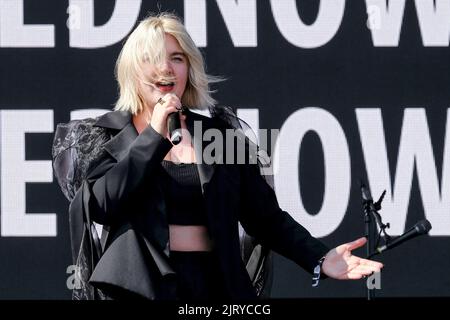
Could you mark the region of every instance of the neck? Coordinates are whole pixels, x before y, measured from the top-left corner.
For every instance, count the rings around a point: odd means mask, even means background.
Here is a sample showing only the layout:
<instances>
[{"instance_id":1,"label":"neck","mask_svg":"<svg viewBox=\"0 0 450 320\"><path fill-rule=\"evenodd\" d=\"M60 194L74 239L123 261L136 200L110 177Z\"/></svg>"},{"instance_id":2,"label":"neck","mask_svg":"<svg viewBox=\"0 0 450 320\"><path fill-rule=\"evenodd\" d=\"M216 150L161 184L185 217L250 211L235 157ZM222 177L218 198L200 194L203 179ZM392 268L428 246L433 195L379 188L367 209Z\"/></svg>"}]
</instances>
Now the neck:
<instances>
[{"instance_id":1,"label":"neck","mask_svg":"<svg viewBox=\"0 0 450 320\"><path fill-rule=\"evenodd\" d=\"M138 115L133 115L132 120L133 118L133 123L138 133L140 134L150 123L151 116L151 112L148 108L144 107L144 110L137 114Z\"/></svg>"}]
</instances>

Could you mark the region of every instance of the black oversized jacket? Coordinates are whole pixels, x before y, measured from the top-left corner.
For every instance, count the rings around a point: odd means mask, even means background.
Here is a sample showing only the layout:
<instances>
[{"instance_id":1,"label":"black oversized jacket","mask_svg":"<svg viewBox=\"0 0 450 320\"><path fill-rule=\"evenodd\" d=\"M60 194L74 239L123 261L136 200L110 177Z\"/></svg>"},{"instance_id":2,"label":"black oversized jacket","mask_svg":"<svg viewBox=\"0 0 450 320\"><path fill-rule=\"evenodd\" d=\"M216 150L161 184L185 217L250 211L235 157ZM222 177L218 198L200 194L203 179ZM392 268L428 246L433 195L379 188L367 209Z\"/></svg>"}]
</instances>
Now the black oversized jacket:
<instances>
[{"instance_id":1,"label":"black oversized jacket","mask_svg":"<svg viewBox=\"0 0 450 320\"><path fill-rule=\"evenodd\" d=\"M104 225L109 232L101 258L95 262L90 282L108 293L120 288L134 294L152 299L171 297L172 277L174 273L167 258L169 254L169 236L163 193L154 171L172 146L169 140L163 137L150 126L138 135L129 112L114 112L103 115L93 125L108 131L112 137L104 146L104 154L91 171L72 201L69 210L72 221L86 215L96 222ZM245 164L223 164L227 154L218 152L215 156L217 162L213 164L200 163L198 167L208 218L207 227L218 254L227 290L231 299L249 299L257 297L241 257L238 222L242 225L246 232L265 246L297 263L310 273L319 260L329 249L316 239L287 213L280 209L274 191L261 176L257 165ZM193 139L197 159L201 159L203 151L208 144L194 129L194 121L201 121L202 131L213 128L223 131L227 126L223 121L187 111L186 125ZM83 244L72 236L75 257Z\"/></svg>"}]
</instances>

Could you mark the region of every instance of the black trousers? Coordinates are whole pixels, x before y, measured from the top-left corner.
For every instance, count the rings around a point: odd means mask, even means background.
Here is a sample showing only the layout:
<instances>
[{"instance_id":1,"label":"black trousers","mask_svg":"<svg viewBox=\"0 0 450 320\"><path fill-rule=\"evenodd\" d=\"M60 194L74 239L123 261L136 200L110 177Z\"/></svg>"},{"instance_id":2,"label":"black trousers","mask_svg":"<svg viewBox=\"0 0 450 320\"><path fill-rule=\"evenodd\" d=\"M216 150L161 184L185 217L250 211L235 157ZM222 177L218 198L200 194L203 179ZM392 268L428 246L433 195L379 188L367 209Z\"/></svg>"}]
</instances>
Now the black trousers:
<instances>
[{"instance_id":1,"label":"black trousers","mask_svg":"<svg viewBox=\"0 0 450 320\"><path fill-rule=\"evenodd\" d=\"M171 251L170 256L171 264L177 274L176 279L176 290L178 299L186 301L219 301L227 298L226 290L223 281L222 271L219 266L218 259L214 252L195 251L191 252L179 251Z\"/></svg>"}]
</instances>

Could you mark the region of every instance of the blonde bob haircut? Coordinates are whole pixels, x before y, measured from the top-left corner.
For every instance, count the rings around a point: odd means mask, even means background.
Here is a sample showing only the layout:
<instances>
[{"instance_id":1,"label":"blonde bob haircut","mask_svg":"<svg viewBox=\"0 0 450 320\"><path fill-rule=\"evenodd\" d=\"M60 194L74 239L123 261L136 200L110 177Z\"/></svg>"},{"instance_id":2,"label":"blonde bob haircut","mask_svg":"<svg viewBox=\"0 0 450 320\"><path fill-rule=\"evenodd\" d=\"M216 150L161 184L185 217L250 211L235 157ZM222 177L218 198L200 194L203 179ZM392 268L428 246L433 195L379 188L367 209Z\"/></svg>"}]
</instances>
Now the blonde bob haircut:
<instances>
[{"instance_id":1,"label":"blonde bob haircut","mask_svg":"<svg viewBox=\"0 0 450 320\"><path fill-rule=\"evenodd\" d=\"M148 62L151 65L158 65L166 59L165 54L165 34L170 34L177 40L185 55L188 61L188 79L184 93L181 99L182 104L187 107L194 109L204 109L217 104L210 94L214 92L209 89L210 83L221 81L223 79L217 77L213 77L206 74L203 57L201 53L189 35L180 19L176 15L166 12L155 15L151 15L141 21L134 31L130 34L121 51L116 64L115 74L119 87L119 96L114 109L121 111L128 111L135 115L144 110L144 102L139 92L138 82L142 73L143 65Z\"/></svg>"}]
</instances>

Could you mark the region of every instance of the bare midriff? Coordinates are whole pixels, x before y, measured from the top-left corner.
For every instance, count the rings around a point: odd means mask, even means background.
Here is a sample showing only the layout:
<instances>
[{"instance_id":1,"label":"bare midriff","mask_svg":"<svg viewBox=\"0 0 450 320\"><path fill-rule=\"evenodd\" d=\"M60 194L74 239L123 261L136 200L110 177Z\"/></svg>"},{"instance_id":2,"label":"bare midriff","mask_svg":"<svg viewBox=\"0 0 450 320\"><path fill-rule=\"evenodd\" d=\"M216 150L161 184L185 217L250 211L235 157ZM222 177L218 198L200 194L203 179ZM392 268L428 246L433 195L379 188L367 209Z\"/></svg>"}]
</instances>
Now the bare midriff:
<instances>
[{"instance_id":1,"label":"bare midriff","mask_svg":"<svg viewBox=\"0 0 450 320\"><path fill-rule=\"evenodd\" d=\"M170 251L212 251L213 245L212 241L209 236L206 226L196 225L173 225L169 225L170 243Z\"/></svg>"}]
</instances>

